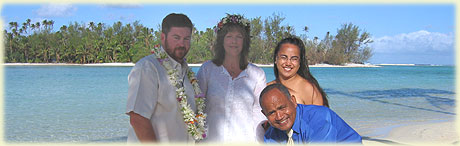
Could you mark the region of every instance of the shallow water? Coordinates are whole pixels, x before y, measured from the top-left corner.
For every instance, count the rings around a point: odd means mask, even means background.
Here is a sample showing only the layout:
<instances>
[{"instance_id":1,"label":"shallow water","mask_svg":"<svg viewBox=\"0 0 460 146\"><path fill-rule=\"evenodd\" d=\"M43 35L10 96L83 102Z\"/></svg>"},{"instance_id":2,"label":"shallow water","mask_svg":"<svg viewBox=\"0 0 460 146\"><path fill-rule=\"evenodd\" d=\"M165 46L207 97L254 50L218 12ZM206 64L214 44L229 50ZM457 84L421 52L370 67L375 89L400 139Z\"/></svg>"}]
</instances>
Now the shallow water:
<instances>
[{"instance_id":1,"label":"shallow water","mask_svg":"<svg viewBox=\"0 0 460 146\"><path fill-rule=\"evenodd\" d=\"M6 66L5 71L4 89L5 113L4 119L5 141L10 142L116 142L126 142L129 121L125 111L128 86L127 77L132 67L93 67L71 66ZM311 71L327 94L332 109L336 112L359 133L364 136L378 138L385 137L389 128L396 127L400 125L451 119L455 117L455 82L454 67L448 66L386 66L378 68L311 68ZM274 80L273 68L263 68L267 76L267 81ZM197 71L197 66L192 70Z\"/></svg>"}]
</instances>

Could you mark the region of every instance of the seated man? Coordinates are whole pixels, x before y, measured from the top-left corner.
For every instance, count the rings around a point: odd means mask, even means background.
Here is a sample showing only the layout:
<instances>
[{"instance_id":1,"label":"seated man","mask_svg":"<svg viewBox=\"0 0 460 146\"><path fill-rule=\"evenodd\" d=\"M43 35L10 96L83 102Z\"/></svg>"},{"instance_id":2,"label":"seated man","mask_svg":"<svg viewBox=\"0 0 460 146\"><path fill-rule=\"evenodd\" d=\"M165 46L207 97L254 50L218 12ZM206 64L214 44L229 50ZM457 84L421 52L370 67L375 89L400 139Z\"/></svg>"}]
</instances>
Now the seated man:
<instances>
[{"instance_id":1,"label":"seated man","mask_svg":"<svg viewBox=\"0 0 460 146\"><path fill-rule=\"evenodd\" d=\"M262 109L262 113L266 116L271 126L269 127L264 136L264 141L267 143L286 143L291 144L296 143L296 144L319 143L361 143L363 138L355 131L333 111L326 107L322 106L310 105L296 104L296 98L290 94L287 88L281 84L273 84L268 86L261 92L259 101Z\"/></svg>"}]
</instances>

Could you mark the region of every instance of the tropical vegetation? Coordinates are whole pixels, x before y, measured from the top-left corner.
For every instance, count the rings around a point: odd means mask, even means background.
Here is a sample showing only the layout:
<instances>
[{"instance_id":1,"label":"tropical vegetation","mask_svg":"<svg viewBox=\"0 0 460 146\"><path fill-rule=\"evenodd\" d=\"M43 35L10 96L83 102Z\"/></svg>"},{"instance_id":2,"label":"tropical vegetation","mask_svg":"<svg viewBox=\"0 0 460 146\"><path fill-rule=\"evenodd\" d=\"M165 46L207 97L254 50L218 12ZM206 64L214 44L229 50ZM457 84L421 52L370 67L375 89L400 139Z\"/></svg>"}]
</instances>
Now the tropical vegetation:
<instances>
[{"instance_id":1,"label":"tropical vegetation","mask_svg":"<svg viewBox=\"0 0 460 146\"><path fill-rule=\"evenodd\" d=\"M137 21L132 23L124 24L121 22L116 22L110 26L104 23L89 22L88 24L83 24L75 22L60 26L59 30L54 31L54 20L44 20L41 22L31 23L31 19L28 19L20 25L18 22L9 22L8 30L4 29L4 62L9 63L76 63L80 64L97 63L136 62L143 57L149 55L153 46L160 43L160 35L161 33L159 25L156 29L145 27ZM368 46L372 42L370 33L364 31L352 23L344 24L338 29L336 36L327 31L325 37L321 40L317 37L310 38L307 34L309 31L309 27L305 26L303 30L303 34L296 35L293 26L287 25L281 25L285 18L276 13L265 19L258 17L250 19L251 27L251 42L249 58L250 62L262 64L268 64L272 63L272 55L277 42L286 37L291 36L297 36L304 41L307 51L306 55L310 64L326 63L331 64L358 63L364 63L372 57L372 49ZM201 63L212 58L213 54L212 49L215 39L215 34L213 28L207 28L203 31L194 30L192 37L191 48L186 60L190 63Z\"/></svg>"}]
</instances>

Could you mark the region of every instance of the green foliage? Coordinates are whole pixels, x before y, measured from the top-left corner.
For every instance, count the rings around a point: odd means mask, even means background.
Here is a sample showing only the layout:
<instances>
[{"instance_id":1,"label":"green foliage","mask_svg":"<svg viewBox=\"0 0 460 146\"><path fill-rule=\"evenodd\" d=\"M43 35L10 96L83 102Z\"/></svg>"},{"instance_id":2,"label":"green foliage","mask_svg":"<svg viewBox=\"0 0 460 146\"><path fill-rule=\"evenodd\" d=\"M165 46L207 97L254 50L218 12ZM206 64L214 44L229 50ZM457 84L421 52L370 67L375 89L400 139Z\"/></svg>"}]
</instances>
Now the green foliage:
<instances>
[{"instance_id":1,"label":"green foliage","mask_svg":"<svg viewBox=\"0 0 460 146\"><path fill-rule=\"evenodd\" d=\"M41 22L31 23L31 19L27 19L21 26L16 22L10 22L8 27L10 31L4 30L5 57L4 58L7 63L21 62L34 63L47 63L51 62L62 63L102 63L125 62L136 62L142 58L150 54L150 49L161 42L161 37L160 25L155 29L145 27L137 21L129 24L123 24L120 22L116 22L111 26L101 23L90 22L87 24L80 24L76 22L61 26L57 32L52 32L54 21L50 20L44 20ZM332 64L355 63L365 63L373 54L373 49L367 45L372 42L370 33L360 30L359 27L350 23L343 25L337 32L336 37L327 32L325 37L321 40L316 37L311 39L306 35L310 28L306 25L303 30L306 33L299 36L304 41L306 48L306 54L309 64L326 63ZM273 14L265 19L258 17L250 19L251 31L250 33L251 39L250 49L248 58L250 62L262 64L269 64L273 63L273 53L277 43L282 39L289 36L295 36L295 32L293 27L288 25L282 25L285 18L277 14ZM194 29L191 42L191 48L187 56L187 62L192 63L202 63L213 58L212 46L215 42L215 34L211 26L204 31L199 31Z\"/></svg>"},{"instance_id":2,"label":"green foliage","mask_svg":"<svg viewBox=\"0 0 460 146\"><path fill-rule=\"evenodd\" d=\"M339 52L344 54L343 58L341 63L349 63L347 62L356 63L362 63L368 59L369 59L371 54L371 50L368 46L368 44L373 42L370 38L370 34L365 31L361 33L361 31L358 26L354 25L351 23L347 24L342 25L342 28L338 30L338 33L335 38L335 42L337 49L342 50Z\"/></svg>"},{"instance_id":3,"label":"green foliage","mask_svg":"<svg viewBox=\"0 0 460 146\"><path fill-rule=\"evenodd\" d=\"M189 51L187 58L187 62L192 63L202 63L208 60L212 59L213 55L211 49L213 44L215 40L215 35L213 29L207 27L206 31L197 31L195 28L192 35L191 46L192 46L190 50Z\"/></svg>"},{"instance_id":4,"label":"green foliage","mask_svg":"<svg viewBox=\"0 0 460 146\"><path fill-rule=\"evenodd\" d=\"M262 52L265 50L264 45L264 41L261 36L263 30L263 26L262 22L261 17L259 17L252 19L250 22L251 25L250 30L251 30L250 35L252 37L251 40L250 49L248 57L248 60L251 62L267 62L270 61L265 59L267 59L266 57L268 56L261 55L261 51Z\"/></svg>"},{"instance_id":5,"label":"green foliage","mask_svg":"<svg viewBox=\"0 0 460 146\"><path fill-rule=\"evenodd\" d=\"M372 57L373 53L372 54L373 49L368 46L372 42L370 33L360 30L359 27L351 23L342 25L342 28L338 29L336 37L327 32L325 38L318 43L317 37L312 40L307 39L303 38L304 42L306 43L307 57L309 59L309 63L312 64L324 63L329 64L341 65L345 63L364 63ZM305 28L308 29L308 27Z\"/></svg>"}]
</instances>

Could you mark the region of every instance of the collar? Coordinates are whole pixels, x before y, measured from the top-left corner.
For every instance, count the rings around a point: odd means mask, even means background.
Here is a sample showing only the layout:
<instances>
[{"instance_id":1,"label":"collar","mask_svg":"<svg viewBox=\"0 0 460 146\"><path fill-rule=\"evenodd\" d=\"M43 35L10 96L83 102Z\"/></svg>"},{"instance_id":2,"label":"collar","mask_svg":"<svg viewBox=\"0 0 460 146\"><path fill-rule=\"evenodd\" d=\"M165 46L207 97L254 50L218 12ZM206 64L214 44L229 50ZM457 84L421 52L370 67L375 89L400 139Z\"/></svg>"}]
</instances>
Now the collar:
<instances>
[{"instance_id":1,"label":"collar","mask_svg":"<svg viewBox=\"0 0 460 146\"><path fill-rule=\"evenodd\" d=\"M241 72L234 80L240 78L247 77L249 76L247 72L247 71L249 67L249 64L246 69ZM221 73L228 75L230 78L231 76L228 71L227 71L223 65L220 65L221 71Z\"/></svg>"},{"instance_id":2,"label":"collar","mask_svg":"<svg viewBox=\"0 0 460 146\"><path fill-rule=\"evenodd\" d=\"M173 59L164 49L161 45L160 49L162 49L160 50L166 52L167 55L169 60L171 60L171 64L173 68L179 70L181 74L180 75L182 78L185 74L186 76L186 74L188 70L188 63L187 65L186 61L182 62L182 64Z\"/></svg>"},{"instance_id":3,"label":"collar","mask_svg":"<svg viewBox=\"0 0 460 146\"><path fill-rule=\"evenodd\" d=\"M292 137L293 133L293 132L292 128L290 129L285 133L289 136L287 137Z\"/></svg>"}]
</instances>

